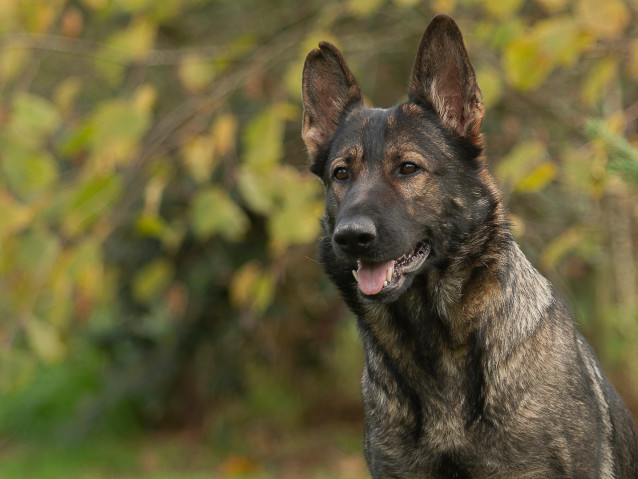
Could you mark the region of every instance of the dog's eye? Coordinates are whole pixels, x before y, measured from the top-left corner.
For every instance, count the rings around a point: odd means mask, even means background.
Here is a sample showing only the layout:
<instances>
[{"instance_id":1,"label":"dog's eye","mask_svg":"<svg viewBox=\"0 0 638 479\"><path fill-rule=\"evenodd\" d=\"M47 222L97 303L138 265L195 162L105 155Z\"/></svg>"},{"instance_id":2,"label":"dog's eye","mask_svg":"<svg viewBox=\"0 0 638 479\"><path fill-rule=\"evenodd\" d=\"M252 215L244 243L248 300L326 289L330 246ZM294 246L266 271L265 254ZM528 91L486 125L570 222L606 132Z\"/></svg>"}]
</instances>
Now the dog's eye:
<instances>
[{"instance_id":1,"label":"dog's eye","mask_svg":"<svg viewBox=\"0 0 638 479\"><path fill-rule=\"evenodd\" d=\"M416 164L408 162L401 164L399 171L401 175L405 175L407 176L412 175L417 172L419 168Z\"/></svg>"},{"instance_id":2,"label":"dog's eye","mask_svg":"<svg viewBox=\"0 0 638 479\"><path fill-rule=\"evenodd\" d=\"M347 169L342 167L335 169L335 170L333 174L334 178L338 181L345 181L349 179L349 173Z\"/></svg>"}]
</instances>

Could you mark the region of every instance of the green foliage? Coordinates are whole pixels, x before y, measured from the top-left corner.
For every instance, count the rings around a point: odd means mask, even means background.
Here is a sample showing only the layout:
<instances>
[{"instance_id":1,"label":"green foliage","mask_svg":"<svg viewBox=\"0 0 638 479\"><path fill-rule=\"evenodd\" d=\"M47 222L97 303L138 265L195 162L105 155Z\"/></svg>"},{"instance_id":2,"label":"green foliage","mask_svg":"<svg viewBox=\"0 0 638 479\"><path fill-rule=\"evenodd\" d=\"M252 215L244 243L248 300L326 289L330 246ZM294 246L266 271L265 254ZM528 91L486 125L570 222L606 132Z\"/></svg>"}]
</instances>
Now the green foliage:
<instances>
[{"instance_id":1,"label":"green foliage","mask_svg":"<svg viewBox=\"0 0 638 479\"><path fill-rule=\"evenodd\" d=\"M622 176L628 181L638 184L638 150L630 144L626 138L614 133L600 120L592 120L587 123L586 132L590 139L596 141L601 141L606 152L609 156L609 160L608 167L611 171L616 172Z\"/></svg>"},{"instance_id":2,"label":"green foliage","mask_svg":"<svg viewBox=\"0 0 638 479\"><path fill-rule=\"evenodd\" d=\"M638 378L638 332L626 320L637 316L636 240L637 116L638 45L630 2L585 0L437 0L426 5L415 0L277 1L126 0L37 1L6 0L0 13L0 88L0 315L0 432L21 438L20 423L52 412L33 435L46 436L77 422L78 436L101 423L86 418L99 416L144 427L188 427L224 437L223 431L254 420L242 407L282 420L265 422L269 429L307 423L322 409L318 398L338 397L357 404L351 385L358 382L352 330L344 341L342 321L351 321L313 258L323 205L321 183L307 171L305 150L299 134L301 70L306 53L324 38L340 45L370 101L384 106L403 97L419 39L429 19L442 10L460 22L487 106L484 126L489 155L515 218L515 231L532 260L569 291L586 333L621 378Z\"/></svg>"}]
</instances>

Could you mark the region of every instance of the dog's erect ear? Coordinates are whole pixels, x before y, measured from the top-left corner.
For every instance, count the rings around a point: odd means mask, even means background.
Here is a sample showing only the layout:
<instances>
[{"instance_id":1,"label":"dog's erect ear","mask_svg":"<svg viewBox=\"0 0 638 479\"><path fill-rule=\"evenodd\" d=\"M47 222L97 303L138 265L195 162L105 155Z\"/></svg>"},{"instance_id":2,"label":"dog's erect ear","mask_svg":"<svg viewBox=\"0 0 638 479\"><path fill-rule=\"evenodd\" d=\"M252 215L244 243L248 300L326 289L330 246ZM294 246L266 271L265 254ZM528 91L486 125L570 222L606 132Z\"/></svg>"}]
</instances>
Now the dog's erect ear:
<instances>
[{"instance_id":1,"label":"dog's erect ear","mask_svg":"<svg viewBox=\"0 0 638 479\"><path fill-rule=\"evenodd\" d=\"M429 24L422 38L411 79L409 91L409 99L432 107L445 125L460 135L469 139L476 144L480 143L480 128L484 112L481 92L476 82L475 74L463 42L462 34L453 19L445 15L438 15Z\"/></svg>"},{"instance_id":2,"label":"dog's erect ear","mask_svg":"<svg viewBox=\"0 0 638 479\"><path fill-rule=\"evenodd\" d=\"M345 109L354 104L362 101L360 89L355 79L338 49L333 45L327 42L321 42L318 49L311 51L306 58L303 72L302 89L304 112L303 116L302 137L314 162L321 148L325 147L331 139L338 125L339 120Z\"/></svg>"}]
</instances>

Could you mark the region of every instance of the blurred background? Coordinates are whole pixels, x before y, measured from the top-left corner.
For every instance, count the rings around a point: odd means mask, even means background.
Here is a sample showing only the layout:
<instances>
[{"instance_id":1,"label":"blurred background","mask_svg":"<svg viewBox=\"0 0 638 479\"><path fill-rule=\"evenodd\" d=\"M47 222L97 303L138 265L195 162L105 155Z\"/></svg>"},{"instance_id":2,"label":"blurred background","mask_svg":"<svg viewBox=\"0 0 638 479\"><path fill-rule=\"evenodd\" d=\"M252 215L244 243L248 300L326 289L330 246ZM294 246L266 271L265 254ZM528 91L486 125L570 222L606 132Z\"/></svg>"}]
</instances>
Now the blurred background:
<instances>
[{"instance_id":1,"label":"blurred background","mask_svg":"<svg viewBox=\"0 0 638 479\"><path fill-rule=\"evenodd\" d=\"M484 129L490 165L504 191L515 234L528 256L568 299L577 316L578 326L595 348L604 367L636 416L638 412L638 80L638 0L345 0L218 0L1 0L0 21L0 478L367 478L362 456L359 380L362 356L354 321L316 262L314 243L323 209L321 183L307 171L305 148L301 140L300 76L305 55L323 39L340 46L371 105L389 106L406 98L409 75L422 33L434 13L451 13L462 29L487 107Z\"/></svg>"}]
</instances>

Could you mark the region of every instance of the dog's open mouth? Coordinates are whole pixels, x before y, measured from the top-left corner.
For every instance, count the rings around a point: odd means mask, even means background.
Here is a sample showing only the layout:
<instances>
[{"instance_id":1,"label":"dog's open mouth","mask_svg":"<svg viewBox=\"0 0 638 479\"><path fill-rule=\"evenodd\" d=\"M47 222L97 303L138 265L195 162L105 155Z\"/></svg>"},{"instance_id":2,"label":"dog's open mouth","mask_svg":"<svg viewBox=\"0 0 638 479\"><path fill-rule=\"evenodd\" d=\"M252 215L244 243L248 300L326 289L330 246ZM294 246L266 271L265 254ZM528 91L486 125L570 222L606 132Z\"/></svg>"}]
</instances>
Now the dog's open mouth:
<instances>
[{"instance_id":1,"label":"dog's open mouth","mask_svg":"<svg viewBox=\"0 0 638 479\"><path fill-rule=\"evenodd\" d=\"M386 262L378 263L374 263L363 260L358 260L358 270L353 270L353 274L358 283L360 291L366 295L374 295L378 294L385 289L389 289L398 284L405 274L418 270L423 264L427 258L430 252L430 245L421 240L413 249L413 250L397 259Z\"/></svg>"}]
</instances>

